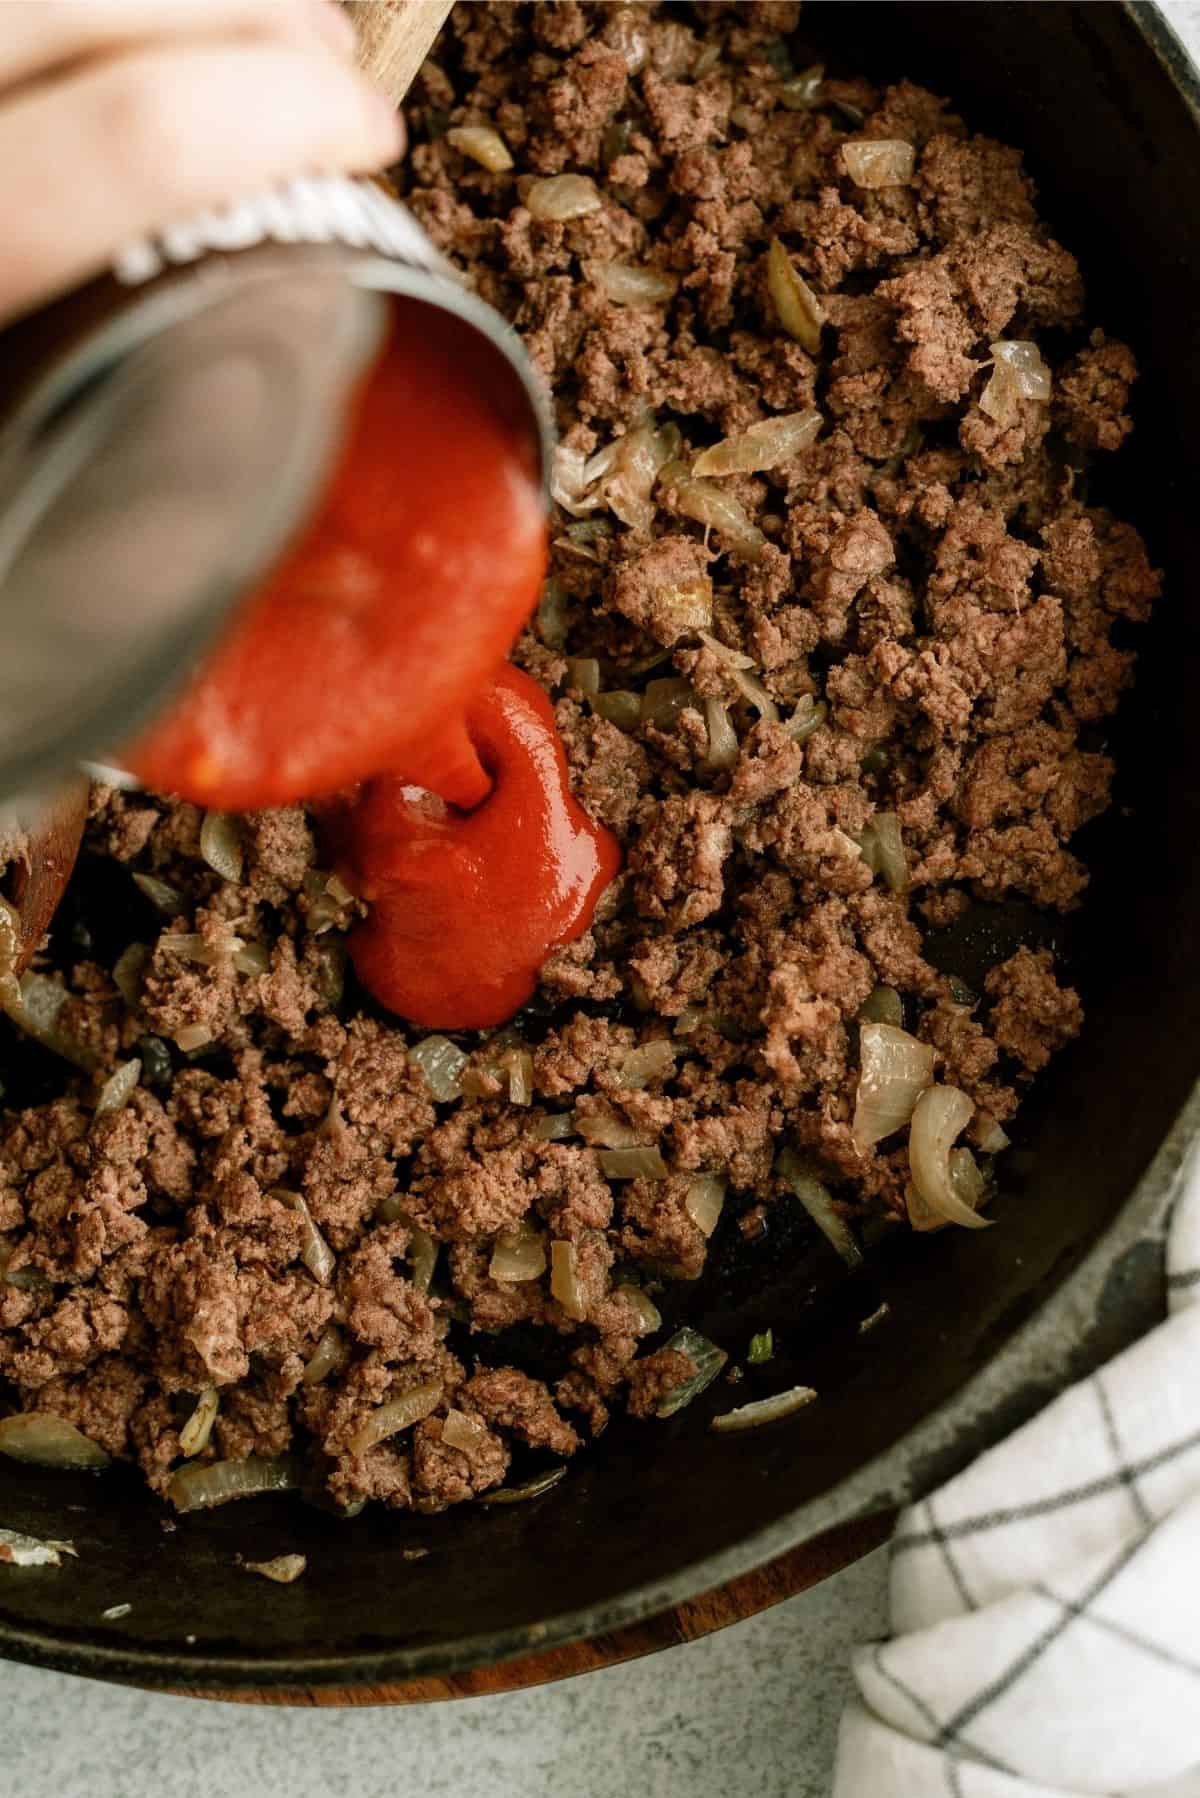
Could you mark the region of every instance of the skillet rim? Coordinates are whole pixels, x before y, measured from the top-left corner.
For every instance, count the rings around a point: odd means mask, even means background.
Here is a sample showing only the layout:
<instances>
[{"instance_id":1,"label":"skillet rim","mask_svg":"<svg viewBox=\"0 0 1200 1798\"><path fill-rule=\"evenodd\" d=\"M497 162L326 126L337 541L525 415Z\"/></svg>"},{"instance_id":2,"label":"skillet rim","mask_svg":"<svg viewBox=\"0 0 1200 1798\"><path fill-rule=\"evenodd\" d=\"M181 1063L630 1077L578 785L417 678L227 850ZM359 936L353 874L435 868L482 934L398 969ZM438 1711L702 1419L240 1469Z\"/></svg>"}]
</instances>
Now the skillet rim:
<instances>
[{"instance_id":1,"label":"skillet rim","mask_svg":"<svg viewBox=\"0 0 1200 1798\"><path fill-rule=\"evenodd\" d=\"M1198 1079L1147 1169L1119 1213L1076 1268L987 1364L935 1412L851 1476L748 1537L659 1581L644 1583L614 1599L516 1628L467 1636L454 1645L335 1655L247 1657L64 1641L53 1633L0 1622L0 1659L149 1689L282 1692L321 1688L399 1685L415 1679L451 1675L613 1632L697 1598L846 1523L900 1505L941 1483L996 1439L998 1414L1006 1431L1064 1387L1085 1376L1163 1319L1163 1245L1173 1199L1189 1152L1200 1140L1200 1084ZM1200 129L1200 72L1155 0L1120 0L1120 10L1162 66Z\"/></svg>"}]
</instances>

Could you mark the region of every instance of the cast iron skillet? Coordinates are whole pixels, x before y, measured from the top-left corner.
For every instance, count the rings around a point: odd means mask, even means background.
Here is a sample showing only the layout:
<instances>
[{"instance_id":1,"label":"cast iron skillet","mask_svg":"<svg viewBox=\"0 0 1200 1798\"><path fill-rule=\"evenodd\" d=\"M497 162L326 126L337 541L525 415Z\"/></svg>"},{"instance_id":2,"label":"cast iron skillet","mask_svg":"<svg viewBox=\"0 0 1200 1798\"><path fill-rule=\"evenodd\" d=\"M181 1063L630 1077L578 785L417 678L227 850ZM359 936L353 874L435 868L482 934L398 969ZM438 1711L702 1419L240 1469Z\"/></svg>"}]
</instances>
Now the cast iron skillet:
<instances>
[{"instance_id":1,"label":"cast iron skillet","mask_svg":"<svg viewBox=\"0 0 1200 1798\"><path fill-rule=\"evenodd\" d=\"M733 1348L769 1321L782 1349L768 1373L775 1387L803 1378L820 1388L820 1404L762 1433L720 1438L707 1433L708 1415L765 1388L718 1389L668 1425L614 1427L553 1492L523 1507L465 1507L439 1518L366 1514L347 1524L288 1500L246 1502L163 1529L164 1513L119 1472L98 1479L0 1467L0 1523L76 1542L80 1557L62 1568L0 1574L0 1653L28 1662L152 1685L265 1689L395 1681L479 1665L630 1622L693 1596L842 1521L930 1486L1037 1407L1049 1393L1143 1331L1161 1311L1161 1227L1170 1185L1200 1114L1200 754L1196 742L1200 653L1190 583L1200 550L1191 442L1200 418L1200 226L1187 198L1200 190L1200 95L1177 44L1150 5L812 5L802 30L834 69L911 77L954 96L977 128L1026 148L1050 220L1085 263L1094 318L1135 344L1143 366L1134 439L1120 457L1120 514L1138 521L1168 576L1167 598L1143 648L1140 684L1114 734L1122 761L1117 805L1086 846L1096 869L1089 910L1065 948L1087 1003L1088 1025L1021 1116L996 1228L981 1235L954 1232L880 1248L865 1275L848 1276L810 1231L781 1229L691 1296L691 1319ZM247 1576L233 1560L298 1550L310 1557L306 1578L284 1589ZM969 980L971 961L1002 949L1015 920L1000 915L945 951ZM891 1321L861 1337L856 1324L887 1297ZM118 1602L133 1606L128 1619L105 1625L100 1613Z\"/></svg>"}]
</instances>

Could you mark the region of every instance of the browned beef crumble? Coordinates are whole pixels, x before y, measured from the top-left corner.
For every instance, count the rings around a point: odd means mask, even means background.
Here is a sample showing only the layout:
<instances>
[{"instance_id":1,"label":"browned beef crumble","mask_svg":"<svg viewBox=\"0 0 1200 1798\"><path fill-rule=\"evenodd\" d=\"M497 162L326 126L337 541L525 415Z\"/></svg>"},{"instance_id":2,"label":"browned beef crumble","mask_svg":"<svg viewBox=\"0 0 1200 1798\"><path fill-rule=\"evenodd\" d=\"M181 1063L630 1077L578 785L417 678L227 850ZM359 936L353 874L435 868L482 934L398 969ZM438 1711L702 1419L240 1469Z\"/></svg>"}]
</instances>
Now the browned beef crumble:
<instances>
[{"instance_id":1,"label":"browned beef crumble","mask_svg":"<svg viewBox=\"0 0 1200 1798\"><path fill-rule=\"evenodd\" d=\"M1080 1028L1081 1008L1044 951L1019 950L971 994L929 964L924 932L952 924L970 902L1018 897L1056 913L1078 907L1088 879L1070 841L1107 804L1112 768L1097 730L1130 680L1134 656L1112 627L1144 620L1160 586L1135 530L1082 498L1078 473L1129 432L1130 350L1085 327L1076 261L1043 228L1018 152L972 134L944 101L914 86L831 80L797 107L784 58L798 7L760 3L665 11L566 4L460 6L414 91L406 197L432 238L516 325L552 392L563 444L591 455L651 415L678 428L681 459L778 413L821 410L818 441L771 471L720 480L764 535L758 552L687 518L664 482L652 529L626 527L606 507L554 521L550 596L515 655L553 694L579 799L622 840L626 865L585 938L552 954L543 971L529 1106L511 1105L496 1047L474 1043L462 1100L435 1105L401 1025L355 1014L343 1001L342 934L356 910L317 868L314 832L300 807L243 820L244 880L226 884L199 860L199 813L153 796L96 791L90 846L177 889L179 915L148 936L135 1009L120 1000L110 967L79 959L60 1024L96 1056L96 1082L138 1052L144 1080L123 1110L94 1120L95 1083L5 1117L0 1136L0 1378L13 1405L61 1414L165 1491L196 1393L215 1387L221 1407L204 1457L275 1456L301 1446L332 1500L439 1509L502 1483L515 1445L568 1457L618 1403L647 1416L694 1365L652 1335L633 1285L697 1278L710 1248L686 1203L694 1175L724 1173L746 1238L761 1234L785 1189L772 1170L781 1143L797 1145L852 1219L869 1210L903 1219L906 1158L894 1140L865 1155L852 1142L857 1011L877 985L895 987L945 1079L977 1101L976 1140L1012 1117L1026 1081ZM523 1221L574 1248L583 1322L552 1297L549 1276L507 1285L489 1276L494 1235ZM1022 398L999 423L982 405L995 339L1035 339L1054 376L1050 403ZM780 328L764 266L777 237L828 316L816 355ZM627 730L597 714L567 658L596 658L605 692L675 678L679 705ZM845 141L900 138L917 152L910 184L867 191L846 173ZM424 1382L441 1383L441 1401L413 1430L362 1451L354 1439L374 1408ZM610 1182L578 1125L660 1147L669 1176ZM591 176L601 203L568 223L541 223L527 205L533 180L566 172ZM901 821L912 889L893 894L870 872L857 839L886 810ZM570 1368L554 1389L502 1361L508 1325L565 1339ZM616 261L673 276L674 296L643 305L614 304L599 266ZM513 170L489 174L446 141L456 125L491 125L511 149ZM711 768L707 701L724 708L740 745L734 766ZM659 1039L673 1048L645 1087L624 1083L629 1053ZM301 1259L306 1229L298 1193L337 1261L323 1280ZM760 718L731 670L728 650L745 656L779 718ZM331 1325L341 1333L341 1363L319 1384L303 1373ZM413 1282L424 1230L441 1246L431 1290ZM803 742L787 726L817 700L827 709Z\"/></svg>"}]
</instances>

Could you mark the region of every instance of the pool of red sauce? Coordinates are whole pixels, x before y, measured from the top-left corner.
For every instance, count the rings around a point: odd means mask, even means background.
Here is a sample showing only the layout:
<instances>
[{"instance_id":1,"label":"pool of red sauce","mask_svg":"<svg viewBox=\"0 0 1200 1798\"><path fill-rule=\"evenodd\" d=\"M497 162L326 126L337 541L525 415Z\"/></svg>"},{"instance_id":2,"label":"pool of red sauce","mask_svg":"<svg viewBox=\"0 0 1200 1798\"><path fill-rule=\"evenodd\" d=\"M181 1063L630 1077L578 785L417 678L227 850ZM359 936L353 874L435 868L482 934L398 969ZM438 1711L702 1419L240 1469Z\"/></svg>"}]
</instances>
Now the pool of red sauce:
<instances>
[{"instance_id":1,"label":"pool of red sauce","mask_svg":"<svg viewBox=\"0 0 1200 1798\"><path fill-rule=\"evenodd\" d=\"M515 410L511 374L474 330L417 302L399 300L389 340L354 396L340 455L314 518L238 616L185 693L124 759L143 782L216 810L246 810L316 800L326 851L341 878L370 908L348 943L358 976L382 1005L421 1026L464 1030L498 1025L526 1002L548 951L583 934L621 858L616 843L573 799L551 707L538 685L504 659L537 598L546 562L545 516L536 455L524 409Z\"/></svg>"}]
</instances>

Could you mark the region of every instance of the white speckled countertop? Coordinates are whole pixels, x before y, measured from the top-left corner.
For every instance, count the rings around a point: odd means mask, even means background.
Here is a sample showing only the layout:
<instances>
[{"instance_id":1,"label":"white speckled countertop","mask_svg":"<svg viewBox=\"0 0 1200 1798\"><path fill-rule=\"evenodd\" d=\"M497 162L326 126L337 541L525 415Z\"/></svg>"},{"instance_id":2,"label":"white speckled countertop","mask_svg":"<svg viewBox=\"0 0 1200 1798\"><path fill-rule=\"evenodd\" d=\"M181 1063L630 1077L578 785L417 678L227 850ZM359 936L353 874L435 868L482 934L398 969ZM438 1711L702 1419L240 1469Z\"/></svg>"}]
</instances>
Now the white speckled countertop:
<instances>
[{"instance_id":1,"label":"white speckled countertop","mask_svg":"<svg viewBox=\"0 0 1200 1798\"><path fill-rule=\"evenodd\" d=\"M142 1694L12 1665L0 1666L0 1790L29 1798L162 1798L374 1798L414 1790L444 1798L743 1798L826 1798L839 1713L849 1687L847 1668L852 1647L884 1630L884 1559L882 1550L822 1586L719 1635L636 1663L534 1691L403 1710L281 1711ZM1163 9L1200 60L1200 0L1165 0Z\"/></svg>"}]
</instances>

